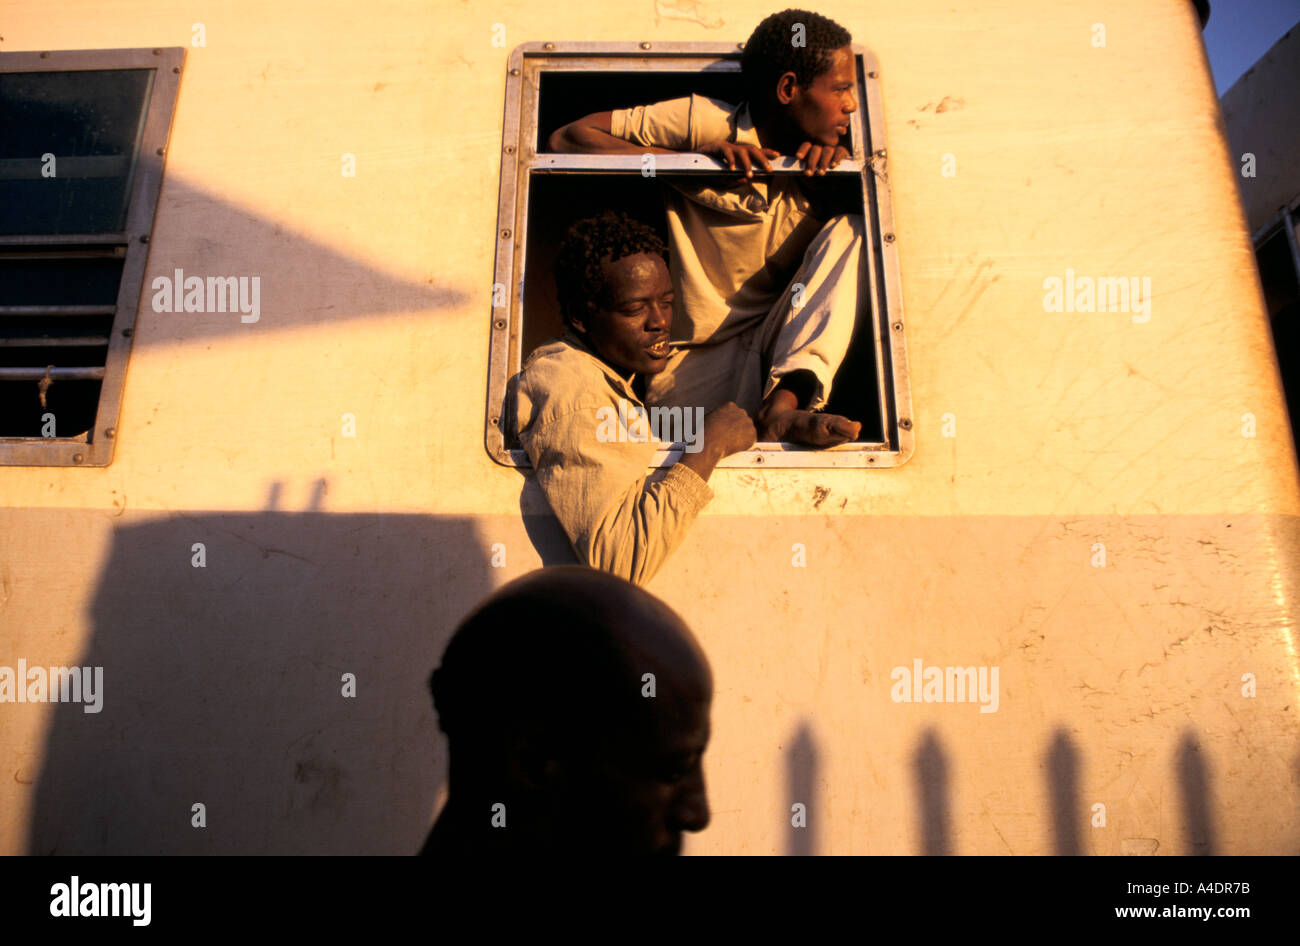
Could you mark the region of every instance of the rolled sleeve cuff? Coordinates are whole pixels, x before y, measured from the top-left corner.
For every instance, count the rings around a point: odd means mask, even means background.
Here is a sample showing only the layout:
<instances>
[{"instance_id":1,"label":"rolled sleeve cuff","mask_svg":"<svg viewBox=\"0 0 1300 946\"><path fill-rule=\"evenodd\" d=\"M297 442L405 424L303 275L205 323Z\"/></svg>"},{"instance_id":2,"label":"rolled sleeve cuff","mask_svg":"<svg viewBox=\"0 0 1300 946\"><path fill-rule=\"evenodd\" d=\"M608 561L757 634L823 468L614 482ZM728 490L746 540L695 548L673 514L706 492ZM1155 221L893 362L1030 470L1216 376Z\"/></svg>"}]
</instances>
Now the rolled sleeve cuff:
<instances>
[{"instance_id":1,"label":"rolled sleeve cuff","mask_svg":"<svg viewBox=\"0 0 1300 946\"><path fill-rule=\"evenodd\" d=\"M610 131L611 135L618 138L628 140L627 125L631 109L616 109L611 112Z\"/></svg>"},{"instance_id":2,"label":"rolled sleeve cuff","mask_svg":"<svg viewBox=\"0 0 1300 946\"><path fill-rule=\"evenodd\" d=\"M822 409L828 401L831 383L834 373L824 359L814 354L800 353L787 359L781 365L774 367L765 386L764 399L779 387L785 378L799 372L805 372L804 378L811 374L811 382L806 389L802 385L793 391L802 403L804 393L809 394L805 409L814 411Z\"/></svg>"},{"instance_id":3,"label":"rolled sleeve cuff","mask_svg":"<svg viewBox=\"0 0 1300 946\"><path fill-rule=\"evenodd\" d=\"M714 493L704 480L687 466L677 462L669 471L664 480L665 486L682 499L698 514L714 497Z\"/></svg>"}]
</instances>

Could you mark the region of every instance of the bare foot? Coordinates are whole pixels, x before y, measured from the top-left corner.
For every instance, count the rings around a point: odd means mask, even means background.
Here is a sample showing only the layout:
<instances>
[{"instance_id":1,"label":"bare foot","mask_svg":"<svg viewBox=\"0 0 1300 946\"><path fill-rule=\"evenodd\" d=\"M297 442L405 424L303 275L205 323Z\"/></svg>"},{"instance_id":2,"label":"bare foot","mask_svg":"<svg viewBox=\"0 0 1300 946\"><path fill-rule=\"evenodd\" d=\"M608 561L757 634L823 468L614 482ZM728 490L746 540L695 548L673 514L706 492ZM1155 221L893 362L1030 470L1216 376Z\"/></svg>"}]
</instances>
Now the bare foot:
<instances>
[{"instance_id":1,"label":"bare foot","mask_svg":"<svg viewBox=\"0 0 1300 946\"><path fill-rule=\"evenodd\" d=\"M778 412L766 412L760 415L759 440L766 442L792 442L818 447L829 447L856 440L862 425L840 415L828 414L796 409Z\"/></svg>"}]
</instances>

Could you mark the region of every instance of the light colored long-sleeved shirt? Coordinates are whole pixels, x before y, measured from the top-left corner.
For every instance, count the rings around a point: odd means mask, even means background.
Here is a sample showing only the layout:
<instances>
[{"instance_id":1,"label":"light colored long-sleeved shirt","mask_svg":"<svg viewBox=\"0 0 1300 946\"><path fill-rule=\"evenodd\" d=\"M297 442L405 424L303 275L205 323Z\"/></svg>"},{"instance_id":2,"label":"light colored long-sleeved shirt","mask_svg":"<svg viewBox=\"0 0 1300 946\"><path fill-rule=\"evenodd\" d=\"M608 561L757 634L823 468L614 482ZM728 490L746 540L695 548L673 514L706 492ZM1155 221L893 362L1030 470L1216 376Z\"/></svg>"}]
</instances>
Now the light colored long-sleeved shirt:
<instances>
[{"instance_id":1,"label":"light colored long-sleeved shirt","mask_svg":"<svg viewBox=\"0 0 1300 946\"><path fill-rule=\"evenodd\" d=\"M690 525L714 494L694 471L679 462L666 471L647 471L652 457L664 445L649 439L649 425L634 412L644 407L633 391L630 382L598 358L578 337L569 332L560 340L540 347L529 356L518 378L508 416L554 512L582 562L643 585L649 581L682 540Z\"/></svg>"},{"instance_id":2,"label":"light colored long-sleeved shirt","mask_svg":"<svg viewBox=\"0 0 1300 946\"><path fill-rule=\"evenodd\" d=\"M812 215L810 204L794 175L776 175L769 181L734 176L673 178L665 192L671 249L671 266L676 297L673 337L696 343L720 343L762 321L786 288L823 222ZM646 147L660 147L678 151L698 151L707 144L724 140L761 146L748 108L697 95L611 112L611 134Z\"/></svg>"}]
</instances>

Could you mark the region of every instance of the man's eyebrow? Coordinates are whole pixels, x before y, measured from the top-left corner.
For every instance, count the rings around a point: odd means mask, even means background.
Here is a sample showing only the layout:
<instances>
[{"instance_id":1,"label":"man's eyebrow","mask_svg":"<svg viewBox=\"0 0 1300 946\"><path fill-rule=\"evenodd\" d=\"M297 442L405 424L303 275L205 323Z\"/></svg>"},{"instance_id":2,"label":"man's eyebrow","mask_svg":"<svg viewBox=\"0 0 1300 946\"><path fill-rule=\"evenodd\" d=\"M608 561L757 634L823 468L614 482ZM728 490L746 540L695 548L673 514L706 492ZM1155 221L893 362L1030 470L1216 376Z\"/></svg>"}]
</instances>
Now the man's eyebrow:
<instances>
[{"instance_id":1,"label":"man's eyebrow","mask_svg":"<svg viewBox=\"0 0 1300 946\"><path fill-rule=\"evenodd\" d=\"M619 306L625 305L633 302L646 301L656 297L655 293L645 293L647 294L633 295L615 299L615 304ZM674 294L674 289L670 286L666 291L657 294L659 296Z\"/></svg>"}]
</instances>

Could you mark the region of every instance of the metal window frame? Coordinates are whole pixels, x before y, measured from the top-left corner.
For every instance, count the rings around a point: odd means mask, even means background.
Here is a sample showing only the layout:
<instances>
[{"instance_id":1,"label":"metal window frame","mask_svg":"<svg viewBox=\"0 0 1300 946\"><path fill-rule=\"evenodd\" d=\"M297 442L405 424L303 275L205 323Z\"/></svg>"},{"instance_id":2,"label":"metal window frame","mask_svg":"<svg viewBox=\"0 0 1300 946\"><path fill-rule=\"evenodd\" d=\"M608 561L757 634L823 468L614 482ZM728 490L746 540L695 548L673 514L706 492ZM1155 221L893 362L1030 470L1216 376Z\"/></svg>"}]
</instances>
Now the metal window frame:
<instances>
[{"instance_id":1,"label":"metal window frame","mask_svg":"<svg viewBox=\"0 0 1300 946\"><path fill-rule=\"evenodd\" d=\"M80 245L118 246L125 257L112 322L94 425L79 438L0 437L0 466L36 466L107 467L114 458L122 396L146 268L149 247L186 50L180 47L98 50L26 51L0 53L0 73L149 69L154 70L128 201L124 229L117 233L0 236L0 248L62 247ZM78 314L83 307L51 305L49 315ZM15 315L17 307L6 307Z\"/></svg>"},{"instance_id":2,"label":"metal window frame","mask_svg":"<svg viewBox=\"0 0 1300 946\"><path fill-rule=\"evenodd\" d=\"M505 305L497 306L495 291L491 315L485 445L490 456L501 465L525 468L532 466L524 450L506 448L504 408L508 380L522 368L522 300L525 281L529 187L532 173L632 174L641 172L641 157L539 153L536 148L540 76L547 71L644 71L649 72L740 71L740 45L690 42L660 43L531 42L515 47L508 61L502 143L494 283L507 288ZM896 237L888 177L879 66L872 52L854 43L860 107L850 121L854 156L829 173L859 175L867 221L868 285L884 441L813 450L785 443L762 443L719 462L723 468L894 468L908 461L914 450L911 399ZM722 165L700 154L656 155L656 172L716 174ZM651 460L651 467L670 466L682 457L684 444L664 444ZM786 157L774 163L775 173L799 173L798 162Z\"/></svg>"}]
</instances>

